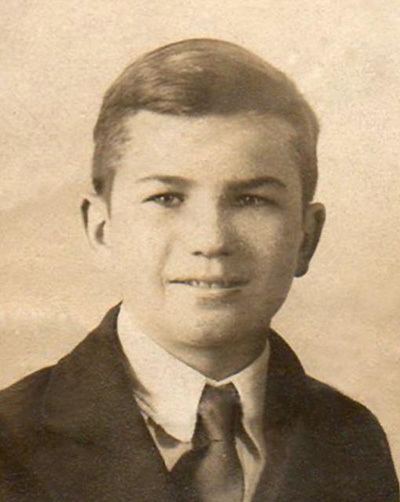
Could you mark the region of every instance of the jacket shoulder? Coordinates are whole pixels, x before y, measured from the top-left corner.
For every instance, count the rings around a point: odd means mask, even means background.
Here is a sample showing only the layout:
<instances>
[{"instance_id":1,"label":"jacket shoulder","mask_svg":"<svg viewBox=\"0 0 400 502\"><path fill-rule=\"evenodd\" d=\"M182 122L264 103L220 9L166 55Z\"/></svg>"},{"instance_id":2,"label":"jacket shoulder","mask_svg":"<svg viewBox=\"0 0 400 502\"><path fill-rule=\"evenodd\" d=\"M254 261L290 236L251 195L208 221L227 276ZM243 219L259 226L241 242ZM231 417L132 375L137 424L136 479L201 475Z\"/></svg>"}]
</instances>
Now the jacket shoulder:
<instances>
[{"instance_id":1,"label":"jacket shoulder","mask_svg":"<svg viewBox=\"0 0 400 502\"><path fill-rule=\"evenodd\" d=\"M371 500L371 494L375 494L376 500L389 501L398 501L399 487L386 435L376 416L364 405L348 397L336 389L311 377L306 376L307 404L304 409L303 419L307 429L308 444L312 446L312 453L319 466L324 466L332 479L340 479L347 490L355 489L356 485L365 487L364 500Z\"/></svg>"},{"instance_id":2,"label":"jacket shoulder","mask_svg":"<svg viewBox=\"0 0 400 502\"><path fill-rule=\"evenodd\" d=\"M5 431L19 433L28 428L34 423L39 416L42 401L53 366L50 366L37 371L27 376L8 387L0 391L0 432L3 437Z\"/></svg>"},{"instance_id":3,"label":"jacket shoulder","mask_svg":"<svg viewBox=\"0 0 400 502\"><path fill-rule=\"evenodd\" d=\"M31 471L25 467L26 460L30 458L31 452L36 449L41 440L40 427L41 407L42 399L46 389L49 376L52 368L44 368L26 377L7 388L0 391L0 500L13 502L44 501L49 499L33 477Z\"/></svg>"},{"instance_id":4,"label":"jacket shoulder","mask_svg":"<svg viewBox=\"0 0 400 502\"><path fill-rule=\"evenodd\" d=\"M364 405L347 396L332 386L307 376L306 380L307 396L307 403L305 415L308 425L317 435L321 435L337 445L353 447L358 444L368 444L376 449L387 450L387 439L382 427L375 415Z\"/></svg>"},{"instance_id":5,"label":"jacket shoulder","mask_svg":"<svg viewBox=\"0 0 400 502\"><path fill-rule=\"evenodd\" d=\"M334 387L309 376L306 376L306 385L309 401L312 405L311 414L313 418L317 419L321 416L327 419L337 421L338 419L340 424L356 422L361 419L376 424L378 423L377 419L368 408L359 402L349 397Z\"/></svg>"}]
</instances>

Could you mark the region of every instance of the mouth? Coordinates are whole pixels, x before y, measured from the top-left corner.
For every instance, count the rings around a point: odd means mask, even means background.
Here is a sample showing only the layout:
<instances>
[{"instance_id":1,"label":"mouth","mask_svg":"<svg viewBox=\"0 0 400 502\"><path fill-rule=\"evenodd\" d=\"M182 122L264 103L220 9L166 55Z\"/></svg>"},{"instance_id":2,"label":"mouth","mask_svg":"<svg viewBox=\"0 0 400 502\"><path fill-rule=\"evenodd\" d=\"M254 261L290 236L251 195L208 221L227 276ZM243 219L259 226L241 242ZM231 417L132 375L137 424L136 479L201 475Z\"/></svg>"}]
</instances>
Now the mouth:
<instances>
[{"instance_id":1,"label":"mouth","mask_svg":"<svg viewBox=\"0 0 400 502\"><path fill-rule=\"evenodd\" d=\"M230 290L239 288L245 285L247 281L232 279L206 278L208 279L181 279L169 281L171 284L175 284L193 287L194 288L206 290Z\"/></svg>"}]
</instances>

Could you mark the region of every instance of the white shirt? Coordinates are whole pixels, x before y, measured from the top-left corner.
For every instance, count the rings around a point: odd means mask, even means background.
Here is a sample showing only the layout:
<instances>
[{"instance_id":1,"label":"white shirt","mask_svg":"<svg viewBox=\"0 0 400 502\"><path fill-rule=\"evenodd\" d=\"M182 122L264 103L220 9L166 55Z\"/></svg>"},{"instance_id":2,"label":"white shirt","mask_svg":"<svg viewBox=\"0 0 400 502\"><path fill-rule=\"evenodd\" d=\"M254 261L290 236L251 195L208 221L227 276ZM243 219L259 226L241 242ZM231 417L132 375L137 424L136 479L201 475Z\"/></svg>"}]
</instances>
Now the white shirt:
<instances>
[{"instance_id":1,"label":"white shirt","mask_svg":"<svg viewBox=\"0 0 400 502\"><path fill-rule=\"evenodd\" d=\"M242 371L221 381L215 381L210 379L171 355L136 327L133 319L122 305L118 319L118 334L125 354L134 372L137 384L133 390L137 402L151 434L169 471L170 471L182 455L191 449L191 443L196 424L198 406L203 389L206 383L217 386L233 383L240 397L242 409L242 425L248 437L236 437L236 447L243 470L245 487L244 502L249 502L254 494L256 487L265 464L266 451L263 431L266 378L270 349L268 341L262 354Z\"/></svg>"}]
</instances>

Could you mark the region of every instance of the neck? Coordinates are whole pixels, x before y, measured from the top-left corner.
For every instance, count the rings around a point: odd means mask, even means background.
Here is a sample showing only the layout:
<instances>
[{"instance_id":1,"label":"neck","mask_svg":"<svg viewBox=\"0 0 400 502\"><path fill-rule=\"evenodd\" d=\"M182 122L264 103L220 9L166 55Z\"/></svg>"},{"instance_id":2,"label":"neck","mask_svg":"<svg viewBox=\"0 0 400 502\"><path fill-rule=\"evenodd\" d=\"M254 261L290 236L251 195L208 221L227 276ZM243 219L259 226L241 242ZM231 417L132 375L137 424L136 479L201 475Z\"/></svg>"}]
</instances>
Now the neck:
<instances>
[{"instance_id":1,"label":"neck","mask_svg":"<svg viewBox=\"0 0 400 502\"><path fill-rule=\"evenodd\" d=\"M266 337L258 337L260 338L256 341L240 345L233 345L229 347L215 347L211 349L199 348L176 348L162 347L175 357L196 370L208 378L218 381L222 380L239 372L244 369L260 356L265 347Z\"/></svg>"}]
</instances>

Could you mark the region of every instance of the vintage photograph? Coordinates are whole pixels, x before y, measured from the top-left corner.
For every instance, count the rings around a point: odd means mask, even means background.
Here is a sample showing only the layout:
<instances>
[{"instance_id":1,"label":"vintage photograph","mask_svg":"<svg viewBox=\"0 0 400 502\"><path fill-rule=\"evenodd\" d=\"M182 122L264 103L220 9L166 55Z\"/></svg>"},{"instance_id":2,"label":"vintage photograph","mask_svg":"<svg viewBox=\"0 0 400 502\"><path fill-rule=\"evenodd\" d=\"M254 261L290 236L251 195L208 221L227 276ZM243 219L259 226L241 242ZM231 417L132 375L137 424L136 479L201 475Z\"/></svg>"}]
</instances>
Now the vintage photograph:
<instances>
[{"instance_id":1,"label":"vintage photograph","mask_svg":"<svg viewBox=\"0 0 400 502\"><path fill-rule=\"evenodd\" d=\"M0 7L2 41L0 233L0 502L176 502L398 502L400 458L399 338L400 268L398 263L400 203L399 153L400 7L394 2L276 1L228 2L96 2L15 0Z\"/></svg>"}]
</instances>

